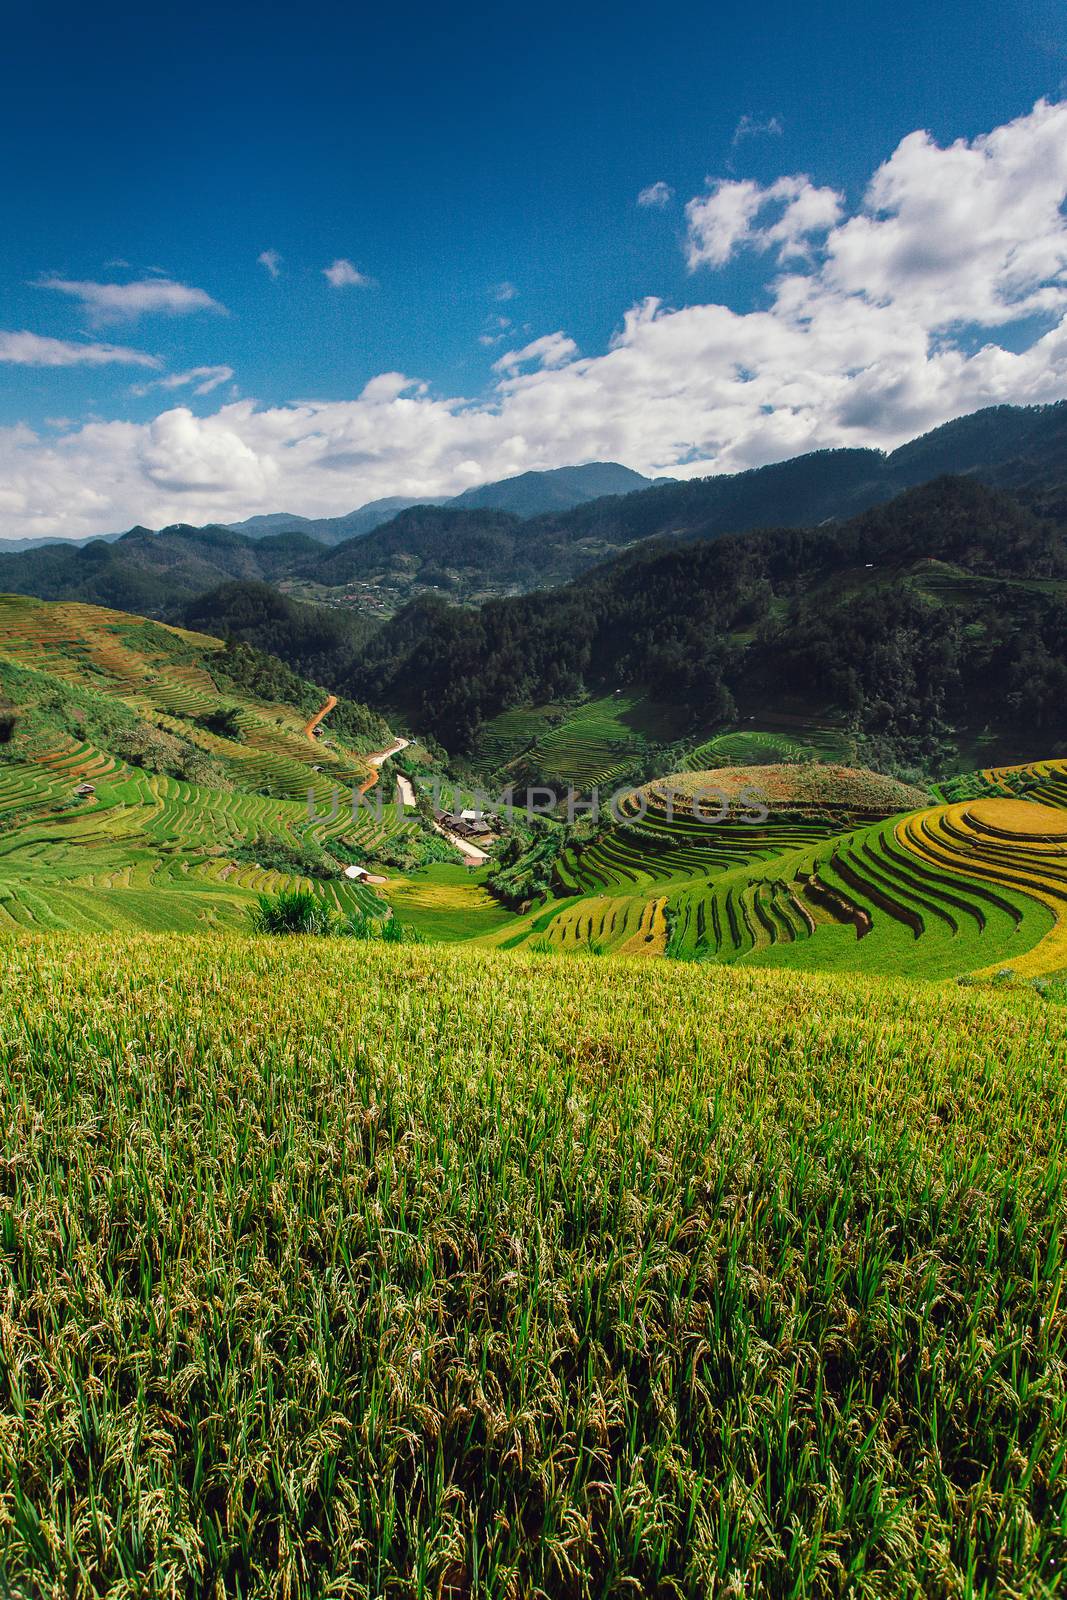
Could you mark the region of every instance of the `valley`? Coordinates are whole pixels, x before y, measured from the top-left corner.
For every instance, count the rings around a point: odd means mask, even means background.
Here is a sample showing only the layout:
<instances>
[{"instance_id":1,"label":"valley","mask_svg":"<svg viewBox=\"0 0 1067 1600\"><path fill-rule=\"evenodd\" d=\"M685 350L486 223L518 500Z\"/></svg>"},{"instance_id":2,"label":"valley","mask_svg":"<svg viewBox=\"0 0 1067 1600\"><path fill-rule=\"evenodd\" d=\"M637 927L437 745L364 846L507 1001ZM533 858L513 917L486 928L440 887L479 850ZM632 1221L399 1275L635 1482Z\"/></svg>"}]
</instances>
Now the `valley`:
<instances>
[{"instance_id":1,"label":"valley","mask_svg":"<svg viewBox=\"0 0 1067 1600\"><path fill-rule=\"evenodd\" d=\"M409 585L362 611L294 601L284 569L312 543L298 531L145 534L84 551L7 556L46 597L0 593L0 1242L8 1309L0 1372L0 1467L19 1494L0 1542L0 1588L22 1594L92 1567L105 1593L134 1573L211 1573L215 1593L277 1593L246 1575L290 1570L291 1592L449 1595L617 1593L612 1572L649 1594L704 1596L732 1563L752 1594L837 1595L840 1562L880 1596L902 1564L916 1593L1036 1595L1030 1577L1060 1562L1067 1323L1061 1314L1067 1049L1067 556L1063 512L956 475L827 525L640 541L570 583L474 602L522 521L500 510L411 507L391 523L391 572L421 573L402 543L456 535L482 587ZM166 594L154 618L103 599ZM111 1512L107 1532L83 1510L85 1481ZM242 1510L220 1522L218 1465ZM594 500L562 517L616 519ZM741 1490L755 1522L725 1516ZM966 1588L978 1553L991 1580ZM624 498L696 494L668 485Z\"/></svg>"},{"instance_id":2,"label":"valley","mask_svg":"<svg viewBox=\"0 0 1067 1600\"><path fill-rule=\"evenodd\" d=\"M235 690L222 642L107 610L10 599L0 601L0 683L17 719L0 761L0 921L12 929L241 931L260 895L308 893L338 915L406 923L418 937L567 955L634 955L679 961L962 978L1059 979L1067 970L1067 758L950 777L931 790L841 764L847 736L824 727L740 730L692 744L673 774L626 786L634 762L654 763L672 726L669 710L637 692L504 717L488 725L480 750L495 793L511 791L493 831L467 845L433 817L428 785L443 776L440 764L367 711L304 685L302 709ZM543 818L526 814L528 784L572 785L578 808L571 824L557 805ZM333 718L366 731L339 736Z\"/></svg>"}]
</instances>

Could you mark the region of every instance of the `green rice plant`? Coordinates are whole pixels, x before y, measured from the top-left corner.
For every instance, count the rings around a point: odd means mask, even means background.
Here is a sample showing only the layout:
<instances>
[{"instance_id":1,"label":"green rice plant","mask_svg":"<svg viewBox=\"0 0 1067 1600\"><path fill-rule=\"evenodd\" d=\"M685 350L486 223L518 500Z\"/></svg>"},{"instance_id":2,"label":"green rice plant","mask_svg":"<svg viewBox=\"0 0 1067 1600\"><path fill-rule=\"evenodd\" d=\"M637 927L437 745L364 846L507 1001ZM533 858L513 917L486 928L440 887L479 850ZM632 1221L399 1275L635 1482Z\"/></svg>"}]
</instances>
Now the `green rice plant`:
<instances>
[{"instance_id":1,"label":"green rice plant","mask_svg":"<svg viewBox=\"0 0 1067 1600\"><path fill-rule=\"evenodd\" d=\"M601 961L355 940L11 934L0 938L0 1594L269 1597L711 1596L1052 1598L1067 1558L1067 1320L1063 1308L1067 1227L1067 1012L1022 985L961 987L691 963Z\"/></svg>"}]
</instances>

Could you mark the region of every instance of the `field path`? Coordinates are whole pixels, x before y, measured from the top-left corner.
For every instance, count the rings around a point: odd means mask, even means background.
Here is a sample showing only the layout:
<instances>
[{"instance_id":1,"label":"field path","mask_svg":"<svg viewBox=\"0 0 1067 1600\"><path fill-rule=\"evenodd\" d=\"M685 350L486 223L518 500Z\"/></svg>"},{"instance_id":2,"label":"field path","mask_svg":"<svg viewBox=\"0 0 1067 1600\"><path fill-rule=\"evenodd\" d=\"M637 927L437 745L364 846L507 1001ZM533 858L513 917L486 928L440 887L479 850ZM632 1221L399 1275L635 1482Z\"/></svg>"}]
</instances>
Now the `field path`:
<instances>
[{"instance_id":1,"label":"field path","mask_svg":"<svg viewBox=\"0 0 1067 1600\"><path fill-rule=\"evenodd\" d=\"M371 768L371 775L365 783L360 787L360 793L365 793L375 786L379 779L381 766L387 761L409 745L410 741L404 738L397 738L389 748L381 751L364 754L362 758Z\"/></svg>"},{"instance_id":2,"label":"field path","mask_svg":"<svg viewBox=\"0 0 1067 1600\"><path fill-rule=\"evenodd\" d=\"M321 709L307 721L303 731L309 741L314 742L314 731L333 708L338 704L337 696L330 694Z\"/></svg>"}]
</instances>

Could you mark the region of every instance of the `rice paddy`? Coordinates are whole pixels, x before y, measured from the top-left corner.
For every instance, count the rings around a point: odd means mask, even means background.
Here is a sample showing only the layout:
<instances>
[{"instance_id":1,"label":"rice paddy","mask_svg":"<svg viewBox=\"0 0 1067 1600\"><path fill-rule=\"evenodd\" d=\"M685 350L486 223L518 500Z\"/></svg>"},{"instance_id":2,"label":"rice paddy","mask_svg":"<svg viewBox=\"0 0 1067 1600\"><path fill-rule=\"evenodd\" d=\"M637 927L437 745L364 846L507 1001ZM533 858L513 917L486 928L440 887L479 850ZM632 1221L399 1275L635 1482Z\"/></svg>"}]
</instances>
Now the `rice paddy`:
<instances>
[{"instance_id":1,"label":"rice paddy","mask_svg":"<svg viewBox=\"0 0 1067 1600\"><path fill-rule=\"evenodd\" d=\"M677 712L637 691L621 691L572 706L549 706L505 712L487 724L481 735L478 756L483 769L508 781L523 782L532 777L540 782L572 787L583 792L609 785L624 773L651 745L678 735Z\"/></svg>"},{"instance_id":2,"label":"rice paddy","mask_svg":"<svg viewBox=\"0 0 1067 1600\"><path fill-rule=\"evenodd\" d=\"M307 718L295 707L252 700L220 689L200 661L220 643L96 608L0 597L0 670L18 701L23 722L0 762L0 928L184 931L243 926L259 894L302 886L342 912L387 913L387 904L371 888L350 880L305 878L235 858L248 841L268 837L298 850L338 839L369 858L391 833L409 827L391 804L351 808L350 795L374 777L361 753L334 738L314 742L303 732ZM133 765L101 746L132 727L171 736L212 765L216 786L208 787ZM224 704L233 709L238 728L234 737L214 733L203 723ZM70 730L96 727L99 744Z\"/></svg>"},{"instance_id":3,"label":"rice paddy","mask_svg":"<svg viewBox=\"0 0 1067 1600\"><path fill-rule=\"evenodd\" d=\"M895 812L907 790L873 774L843 774L835 788L833 768L747 768L666 779L647 786L620 821L589 843L566 851L556 865L556 902L541 905L508 934L508 946L536 940L558 949L634 950L707 961L893 974L938 979L1010 968L1018 977L1044 977L1067 968L1067 763L1045 762L1032 768L985 773L975 785L981 798ZM710 786L745 798L745 778L762 775L768 816L704 815L692 798ZM649 918L658 918L665 937L648 937ZM1007 798L1016 782L1026 799Z\"/></svg>"},{"instance_id":4,"label":"rice paddy","mask_svg":"<svg viewBox=\"0 0 1067 1600\"><path fill-rule=\"evenodd\" d=\"M1067 1552L1067 1316L1062 1312L1067 1015L1027 991L937 990L886 981L617 960L608 985L601 962L343 941L13 935L3 939L0 1232L4 1309L0 1340L0 1591L8 1594L546 1596L1055 1595Z\"/></svg>"}]
</instances>

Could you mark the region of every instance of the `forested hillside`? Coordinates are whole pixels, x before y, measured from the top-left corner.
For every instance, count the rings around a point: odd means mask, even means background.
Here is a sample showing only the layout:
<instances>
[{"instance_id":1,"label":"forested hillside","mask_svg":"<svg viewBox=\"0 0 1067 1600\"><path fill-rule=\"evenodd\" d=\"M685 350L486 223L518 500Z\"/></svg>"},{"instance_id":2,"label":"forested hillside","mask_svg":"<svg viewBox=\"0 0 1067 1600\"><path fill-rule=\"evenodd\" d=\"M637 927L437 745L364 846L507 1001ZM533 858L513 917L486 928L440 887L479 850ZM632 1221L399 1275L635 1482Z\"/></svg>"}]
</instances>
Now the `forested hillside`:
<instances>
[{"instance_id":1,"label":"forested hillside","mask_svg":"<svg viewBox=\"0 0 1067 1600\"><path fill-rule=\"evenodd\" d=\"M487 604L475 611L424 598L414 602L369 641L346 687L376 703L396 704L453 750L472 749L482 723L506 708L624 684L642 684L654 696L685 708L691 726L713 725L761 708L788 705L815 717L832 713L896 753L921 752L956 732L994 724L1033 732L1046 745L1063 730L1063 706L1067 701L1067 548L1062 527L971 479L940 479L843 524L813 529L784 529L698 542L655 542L561 589Z\"/></svg>"},{"instance_id":2,"label":"forested hillside","mask_svg":"<svg viewBox=\"0 0 1067 1600\"><path fill-rule=\"evenodd\" d=\"M321 547L301 534L286 534L253 540L219 526L200 528L178 526L156 533L136 527L115 541L97 540L81 546L54 545L0 557L0 593L20 593L51 600L71 600L128 610L155 617L174 618L188 601L230 579L277 581Z\"/></svg>"},{"instance_id":3,"label":"forested hillside","mask_svg":"<svg viewBox=\"0 0 1067 1600\"><path fill-rule=\"evenodd\" d=\"M998 407L953 422L889 455L868 449L822 451L739 474L668 483L634 494L604 496L564 513L514 522L494 511L472 520L459 504L434 510L415 508L364 538L338 546L324 562L313 558L298 567L304 579L331 586L372 583L395 600L422 589L441 589L464 601L562 583L637 542L662 535L704 539L760 527L817 525L829 519L848 518L942 474L967 474L1011 490L1046 513L1061 516L1067 503L1067 404L1029 409Z\"/></svg>"}]
</instances>

